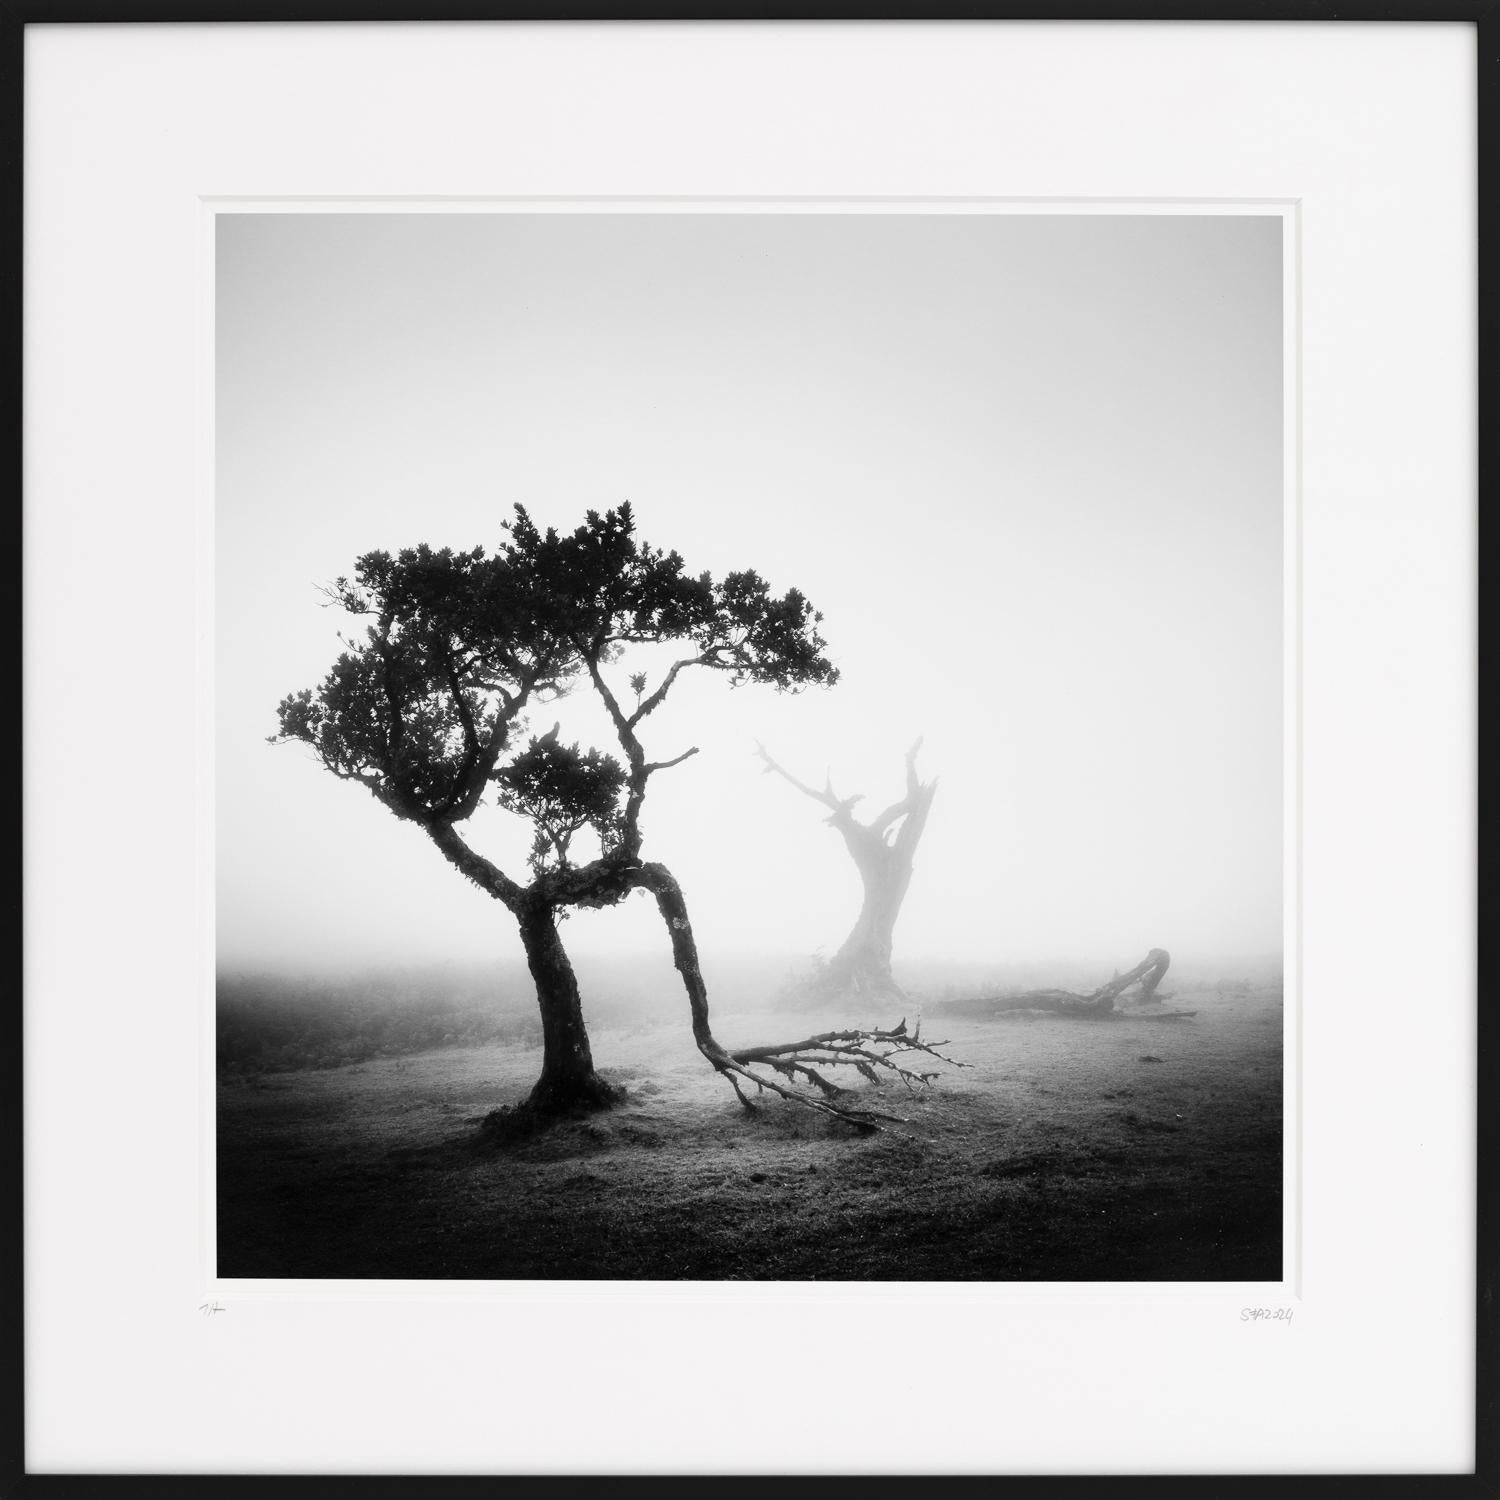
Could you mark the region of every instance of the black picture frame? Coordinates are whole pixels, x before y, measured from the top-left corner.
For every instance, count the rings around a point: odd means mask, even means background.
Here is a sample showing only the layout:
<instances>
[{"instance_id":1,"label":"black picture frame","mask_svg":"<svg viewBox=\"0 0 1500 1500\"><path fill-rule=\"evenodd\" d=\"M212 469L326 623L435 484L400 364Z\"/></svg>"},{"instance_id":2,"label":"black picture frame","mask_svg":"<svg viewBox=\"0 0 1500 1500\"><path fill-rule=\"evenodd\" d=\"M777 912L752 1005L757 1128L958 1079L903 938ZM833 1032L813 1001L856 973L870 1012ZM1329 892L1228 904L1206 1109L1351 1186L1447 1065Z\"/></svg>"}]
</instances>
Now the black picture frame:
<instances>
[{"instance_id":1,"label":"black picture frame","mask_svg":"<svg viewBox=\"0 0 1500 1500\"><path fill-rule=\"evenodd\" d=\"M768 1L756 4L611 4L601 0L438 1L414 6L392 0L17 0L0 4L0 99L4 103L0 245L6 283L0 309L7 419L0 430L0 467L22 491L22 388L24 34L36 25L392 21L696 21L851 20L838 10ZM865 7L859 19L1231 23L1464 23L1477 32L1479 321L1479 470L1481 515L1496 472L1496 365L1500 350L1500 299L1494 281L1497 80L1500 76L1500 5L1494 0L1364 0L1332 5L1325 0L1149 0L1145 3L951 3L912 13L897 7ZM227 1494L274 1488L295 1493L406 1494L489 1492L532 1479L402 1477L37 1475L27 1472L25 1452L24 1099L22 1006L6 1006L0 1053L0 1099L5 1100L0 1142L0 1495L155 1493ZM1493 966L1493 942L1482 925L1476 1071L1478 1079L1477 1304L1474 1310L1477 1439L1474 1472L1464 1475L1157 1477L1149 1482L1179 1494L1259 1491L1288 1484L1301 1492L1393 1495L1500 1494L1500 1402L1496 1381L1496 1164L1495 1019L1482 1003ZM1123 1474L1113 1480L1009 1476L1009 1492L1056 1495L1132 1482ZM21 504L12 507L12 617L21 641ZM23 918L20 905L13 918L17 1002L24 990ZM1478 552L1481 583L1490 578L1488 528L1481 526ZM23 785L12 811L19 873ZM1491 636L1482 624L1479 653L1484 661Z\"/></svg>"}]
</instances>

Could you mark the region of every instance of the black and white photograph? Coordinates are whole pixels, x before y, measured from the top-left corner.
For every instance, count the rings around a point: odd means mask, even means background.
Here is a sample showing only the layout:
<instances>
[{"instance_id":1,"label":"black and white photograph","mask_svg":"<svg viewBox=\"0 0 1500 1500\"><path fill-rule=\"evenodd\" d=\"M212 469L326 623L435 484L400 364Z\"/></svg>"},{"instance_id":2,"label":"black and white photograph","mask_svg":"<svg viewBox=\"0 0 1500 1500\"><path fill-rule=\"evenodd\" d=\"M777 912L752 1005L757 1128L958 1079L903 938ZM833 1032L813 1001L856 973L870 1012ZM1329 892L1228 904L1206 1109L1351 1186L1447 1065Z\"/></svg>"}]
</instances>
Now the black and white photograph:
<instances>
[{"instance_id":1,"label":"black and white photograph","mask_svg":"<svg viewBox=\"0 0 1500 1500\"><path fill-rule=\"evenodd\" d=\"M1283 1269L1284 234L1278 213L605 209L570 212L221 212L215 224L216 1256L221 1279L1275 1282Z\"/></svg>"}]
</instances>

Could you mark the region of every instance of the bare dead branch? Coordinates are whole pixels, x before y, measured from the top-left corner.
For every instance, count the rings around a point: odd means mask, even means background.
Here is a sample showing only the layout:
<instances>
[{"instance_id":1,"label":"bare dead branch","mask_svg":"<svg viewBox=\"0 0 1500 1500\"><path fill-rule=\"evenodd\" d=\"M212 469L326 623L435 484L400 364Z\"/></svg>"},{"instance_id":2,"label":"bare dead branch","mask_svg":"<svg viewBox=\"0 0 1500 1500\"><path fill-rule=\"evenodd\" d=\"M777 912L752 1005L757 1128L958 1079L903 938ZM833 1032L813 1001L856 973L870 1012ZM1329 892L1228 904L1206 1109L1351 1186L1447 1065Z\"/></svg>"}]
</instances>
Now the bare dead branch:
<instances>
[{"instance_id":1,"label":"bare dead branch","mask_svg":"<svg viewBox=\"0 0 1500 1500\"><path fill-rule=\"evenodd\" d=\"M659 762L649 763L644 766L644 771L646 775L662 770L668 769L680 764L699 753L699 748L695 746L670 760Z\"/></svg>"},{"instance_id":2,"label":"bare dead branch","mask_svg":"<svg viewBox=\"0 0 1500 1500\"><path fill-rule=\"evenodd\" d=\"M901 996L890 969L894 927L913 873L915 851L925 831L937 783L918 779L916 761L924 739L919 736L905 753L905 787L902 796L869 820L856 819L851 810L862 797L838 798L829 776L821 793L779 765L760 743L755 748L767 771L775 772L803 793L833 811L827 821L838 831L859 873L863 890L861 909L851 932L832 959L809 984L814 993L867 992Z\"/></svg>"},{"instance_id":3,"label":"bare dead branch","mask_svg":"<svg viewBox=\"0 0 1500 1500\"><path fill-rule=\"evenodd\" d=\"M759 1063L794 1079L800 1073L832 1099L846 1091L826 1078L821 1070L839 1066L850 1067L874 1084L884 1083L886 1074L896 1077L910 1090L926 1086L941 1073L937 1070L920 1072L895 1061L900 1056L920 1052L956 1068L970 1066L939 1051L947 1041L924 1042L917 1032L908 1033L904 1019L893 1028L849 1028L820 1034L792 1042L736 1049L727 1054L732 1062L747 1068Z\"/></svg>"},{"instance_id":4,"label":"bare dead branch","mask_svg":"<svg viewBox=\"0 0 1500 1500\"><path fill-rule=\"evenodd\" d=\"M1140 984L1142 999L1147 1002L1154 1000L1156 988L1170 964L1170 957L1166 950L1154 947L1141 962L1124 974L1117 973L1106 983L1086 994L1056 988L943 1002L941 1008L948 1013L987 1014L1023 1010L1040 1010L1091 1018L1115 1014L1114 1001L1133 985ZM1193 1014L1188 1012L1171 1012L1175 1016Z\"/></svg>"},{"instance_id":5,"label":"bare dead branch","mask_svg":"<svg viewBox=\"0 0 1500 1500\"><path fill-rule=\"evenodd\" d=\"M774 772L804 794L830 808L836 814L854 803L858 797L846 801L839 799L833 789L830 776L825 779L825 788L820 792L793 775L772 758L761 743L757 741L756 754L763 762L767 772Z\"/></svg>"},{"instance_id":6,"label":"bare dead branch","mask_svg":"<svg viewBox=\"0 0 1500 1500\"><path fill-rule=\"evenodd\" d=\"M729 1077L746 1108L754 1108L733 1077L737 1074L746 1078L760 1089L769 1091L818 1112L827 1114L865 1130L883 1130L881 1122L909 1123L904 1117L861 1107L836 1104L827 1099L821 1099L802 1090L781 1084L731 1060L714 1063L719 1071Z\"/></svg>"}]
</instances>

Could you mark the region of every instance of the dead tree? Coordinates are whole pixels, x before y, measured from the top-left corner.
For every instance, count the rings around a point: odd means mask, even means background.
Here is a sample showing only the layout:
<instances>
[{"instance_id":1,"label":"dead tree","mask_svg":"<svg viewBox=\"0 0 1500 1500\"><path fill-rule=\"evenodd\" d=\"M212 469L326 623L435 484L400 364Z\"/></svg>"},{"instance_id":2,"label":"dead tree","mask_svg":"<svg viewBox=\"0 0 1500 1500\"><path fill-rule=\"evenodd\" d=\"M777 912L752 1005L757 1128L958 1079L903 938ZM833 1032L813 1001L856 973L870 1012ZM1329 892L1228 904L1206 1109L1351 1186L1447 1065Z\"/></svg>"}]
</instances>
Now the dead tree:
<instances>
[{"instance_id":1,"label":"dead tree","mask_svg":"<svg viewBox=\"0 0 1500 1500\"><path fill-rule=\"evenodd\" d=\"M1140 1003L1154 1003L1157 988L1171 961L1166 949L1152 948L1142 962L1124 974L1116 973L1109 982L1086 994L1059 989L1041 989L1006 995L986 996L943 1002L933 1008L952 1014L984 1015L1027 1010L1038 1010L1093 1019L1115 1014L1115 1001L1134 985L1140 984ZM1158 1018L1190 1016L1196 1012L1178 1010L1155 1013Z\"/></svg>"},{"instance_id":2,"label":"dead tree","mask_svg":"<svg viewBox=\"0 0 1500 1500\"><path fill-rule=\"evenodd\" d=\"M852 810L863 794L842 798L835 793L829 775L821 792L789 773L759 744L756 750L767 772L773 772L831 811L827 822L839 832L859 873L864 895L856 922L841 947L816 978L814 989L824 995L873 992L903 997L892 975L893 931L912 877L914 854L925 828L937 782L921 782L916 774L915 759L922 742L919 737L906 755L906 787L904 795L867 823L855 819Z\"/></svg>"}]
</instances>

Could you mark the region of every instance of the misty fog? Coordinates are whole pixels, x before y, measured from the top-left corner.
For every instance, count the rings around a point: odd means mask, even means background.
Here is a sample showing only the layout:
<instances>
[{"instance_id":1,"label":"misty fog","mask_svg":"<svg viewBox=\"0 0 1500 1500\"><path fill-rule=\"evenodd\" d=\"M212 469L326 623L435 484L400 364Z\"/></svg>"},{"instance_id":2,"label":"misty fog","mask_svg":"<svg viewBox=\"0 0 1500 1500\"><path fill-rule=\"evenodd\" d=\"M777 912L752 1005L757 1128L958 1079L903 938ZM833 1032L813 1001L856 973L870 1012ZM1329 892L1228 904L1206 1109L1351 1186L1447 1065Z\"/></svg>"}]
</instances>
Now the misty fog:
<instances>
[{"instance_id":1,"label":"misty fog","mask_svg":"<svg viewBox=\"0 0 1500 1500\"><path fill-rule=\"evenodd\" d=\"M795 966L838 948L859 906L859 879L824 811L756 761L757 740L802 780L883 806L902 792L906 748L921 735L920 772L940 784L896 932L895 976L930 995L986 984L1092 983L1158 944L1203 978L1270 973L1280 958L1282 900L1282 440L1280 220L1230 216L296 214L220 216L217 274L216 542L217 924L221 973L357 975L497 976L527 995L515 921L359 788L332 779L305 747L267 745L281 696L321 681L349 624L316 591L373 547L494 545L515 501L560 530L628 498L643 540L681 552L690 572L756 568L776 590L800 587L820 610L839 685L790 695L689 672L647 726L652 758L700 754L653 779L644 817L647 856L670 863L687 893L711 991L729 1005L767 1005ZM656 910L640 895L614 910L574 912L563 932L590 1007L680 1005ZM486 806L466 829L475 847L521 875L530 834L519 820ZM531 728L614 748L591 693L535 712Z\"/></svg>"}]
</instances>

